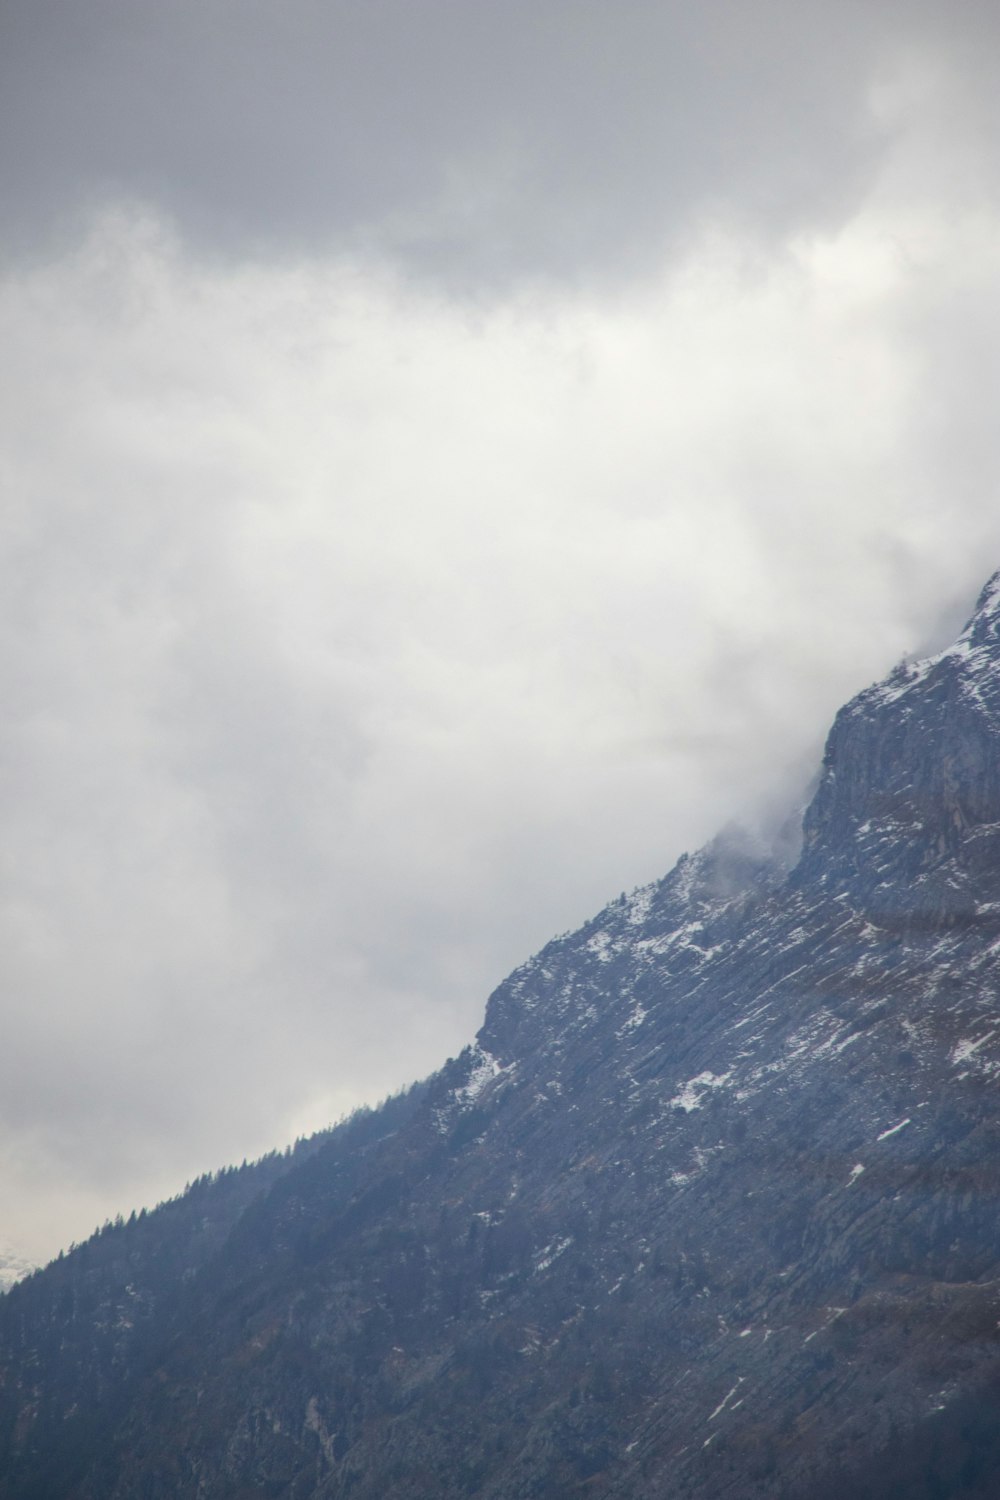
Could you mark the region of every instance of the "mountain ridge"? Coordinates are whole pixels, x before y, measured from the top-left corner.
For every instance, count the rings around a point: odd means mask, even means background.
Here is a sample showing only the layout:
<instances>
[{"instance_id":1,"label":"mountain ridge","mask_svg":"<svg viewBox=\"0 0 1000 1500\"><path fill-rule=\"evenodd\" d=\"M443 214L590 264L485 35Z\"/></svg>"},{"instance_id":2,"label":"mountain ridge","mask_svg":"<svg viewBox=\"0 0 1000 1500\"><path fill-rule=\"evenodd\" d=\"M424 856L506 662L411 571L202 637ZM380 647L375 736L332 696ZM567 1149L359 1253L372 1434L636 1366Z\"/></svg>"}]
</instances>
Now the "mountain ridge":
<instances>
[{"instance_id":1,"label":"mountain ridge","mask_svg":"<svg viewBox=\"0 0 1000 1500\"><path fill-rule=\"evenodd\" d=\"M1000 1478L1000 1333L1000 1121L994 1096L1000 1061L1000 574L994 574L955 644L859 693L835 716L796 860L772 857L733 829L528 959L491 994L476 1042L412 1092L275 1172L216 1233L209 1253L156 1279L157 1236L132 1263L126 1226L108 1239L116 1269L94 1280L92 1242L0 1300L0 1494L5 1500L274 1495L296 1500L602 1495L617 1500L758 1500L842 1492L933 1497L994 1494ZM128 1287L144 1254L150 1302L144 1321L132 1315Z\"/></svg>"}]
</instances>

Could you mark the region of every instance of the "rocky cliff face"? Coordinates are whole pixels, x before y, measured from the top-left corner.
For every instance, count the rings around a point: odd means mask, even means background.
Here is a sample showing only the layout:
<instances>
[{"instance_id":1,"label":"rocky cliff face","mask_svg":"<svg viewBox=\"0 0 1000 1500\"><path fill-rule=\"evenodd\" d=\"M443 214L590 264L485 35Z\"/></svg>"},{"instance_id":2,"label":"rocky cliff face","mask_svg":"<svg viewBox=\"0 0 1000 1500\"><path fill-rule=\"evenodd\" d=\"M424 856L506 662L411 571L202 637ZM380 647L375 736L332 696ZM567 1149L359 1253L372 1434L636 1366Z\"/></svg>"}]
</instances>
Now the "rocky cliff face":
<instances>
[{"instance_id":1,"label":"rocky cliff face","mask_svg":"<svg viewBox=\"0 0 1000 1500\"><path fill-rule=\"evenodd\" d=\"M839 880L872 903L880 902L904 924L939 917L946 906L957 920L976 913L977 884L1000 867L1000 671L1000 587L995 576L982 591L974 615L954 645L929 660L899 666L888 680L863 692L837 715L825 752L820 787L804 819L805 853L799 872L802 881Z\"/></svg>"},{"instance_id":2,"label":"rocky cliff face","mask_svg":"<svg viewBox=\"0 0 1000 1500\"><path fill-rule=\"evenodd\" d=\"M196 1258L164 1254L160 1215L118 1229L16 1288L1 1301L0 1496L137 1500L266 1495L312 1500L603 1496L627 1499L996 1495L1000 1474L1000 577L953 648L862 693L836 717L795 867L786 869L731 833L534 957L492 995L477 1043L404 1100L332 1135L235 1198Z\"/></svg>"}]
</instances>

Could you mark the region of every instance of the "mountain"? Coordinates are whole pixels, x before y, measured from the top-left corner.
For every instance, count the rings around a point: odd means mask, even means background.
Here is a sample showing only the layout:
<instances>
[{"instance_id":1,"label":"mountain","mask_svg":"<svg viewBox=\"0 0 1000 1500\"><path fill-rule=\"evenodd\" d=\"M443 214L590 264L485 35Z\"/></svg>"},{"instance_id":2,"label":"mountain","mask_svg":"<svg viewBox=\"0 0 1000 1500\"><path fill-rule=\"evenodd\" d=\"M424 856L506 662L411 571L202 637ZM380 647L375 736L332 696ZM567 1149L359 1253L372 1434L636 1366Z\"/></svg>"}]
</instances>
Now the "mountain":
<instances>
[{"instance_id":1,"label":"mountain","mask_svg":"<svg viewBox=\"0 0 1000 1500\"><path fill-rule=\"evenodd\" d=\"M836 716L796 857L785 862L733 830L530 959L491 995L477 1042L420 1086L282 1158L203 1181L175 1203L105 1231L0 1298L0 1496L5 1500L245 1500L252 1495L304 1500L520 1500L591 1496L617 1500L866 1500L996 1496L1000 1486L1000 577L995 575L955 645L861 693Z\"/></svg>"},{"instance_id":2,"label":"mountain","mask_svg":"<svg viewBox=\"0 0 1000 1500\"><path fill-rule=\"evenodd\" d=\"M16 1282L36 1269L34 1263L30 1262L6 1246L0 1245L0 1291L5 1291Z\"/></svg>"}]
</instances>

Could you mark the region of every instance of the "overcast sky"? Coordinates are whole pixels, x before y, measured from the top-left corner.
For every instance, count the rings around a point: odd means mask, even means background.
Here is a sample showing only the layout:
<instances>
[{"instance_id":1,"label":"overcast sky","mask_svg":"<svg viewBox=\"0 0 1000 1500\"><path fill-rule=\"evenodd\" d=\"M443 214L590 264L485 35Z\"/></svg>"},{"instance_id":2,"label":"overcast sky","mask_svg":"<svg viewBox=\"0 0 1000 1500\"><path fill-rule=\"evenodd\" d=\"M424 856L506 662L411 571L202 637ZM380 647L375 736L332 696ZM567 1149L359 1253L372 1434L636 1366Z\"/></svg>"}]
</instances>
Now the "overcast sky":
<instances>
[{"instance_id":1,"label":"overcast sky","mask_svg":"<svg viewBox=\"0 0 1000 1500\"><path fill-rule=\"evenodd\" d=\"M113 1214L173 1193L198 1172L265 1151L428 1072L474 1036L490 989L520 960L736 817L768 826L801 801L836 706L908 653L943 644L1000 558L1000 136L996 5L838 1L346 0L0 0L0 668L3 831L0 900L0 1242L43 1258Z\"/></svg>"}]
</instances>

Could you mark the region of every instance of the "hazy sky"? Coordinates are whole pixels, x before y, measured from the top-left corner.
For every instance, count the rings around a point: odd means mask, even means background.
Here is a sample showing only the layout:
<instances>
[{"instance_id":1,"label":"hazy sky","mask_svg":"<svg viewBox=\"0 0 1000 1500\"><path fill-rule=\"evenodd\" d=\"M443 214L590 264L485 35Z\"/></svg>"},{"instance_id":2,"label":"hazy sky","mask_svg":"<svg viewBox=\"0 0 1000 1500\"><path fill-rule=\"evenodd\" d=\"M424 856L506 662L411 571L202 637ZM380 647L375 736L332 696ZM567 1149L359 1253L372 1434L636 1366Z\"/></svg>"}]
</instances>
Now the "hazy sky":
<instances>
[{"instance_id":1,"label":"hazy sky","mask_svg":"<svg viewBox=\"0 0 1000 1500\"><path fill-rule=\"evenodd\" d=\"M358 0L0 0L0 666L3 832L0 904L0 1241L44 1257L114 1213L171 1193L201 1171L266 1150L433 1069L478 1029L487 993L515 963L624 889L654 878L734 815L767 823L801 799L834 709L906 653L942 642L1000 559L1000 136L996 5L794 1Z\"/></svg>"}]
</instances>

